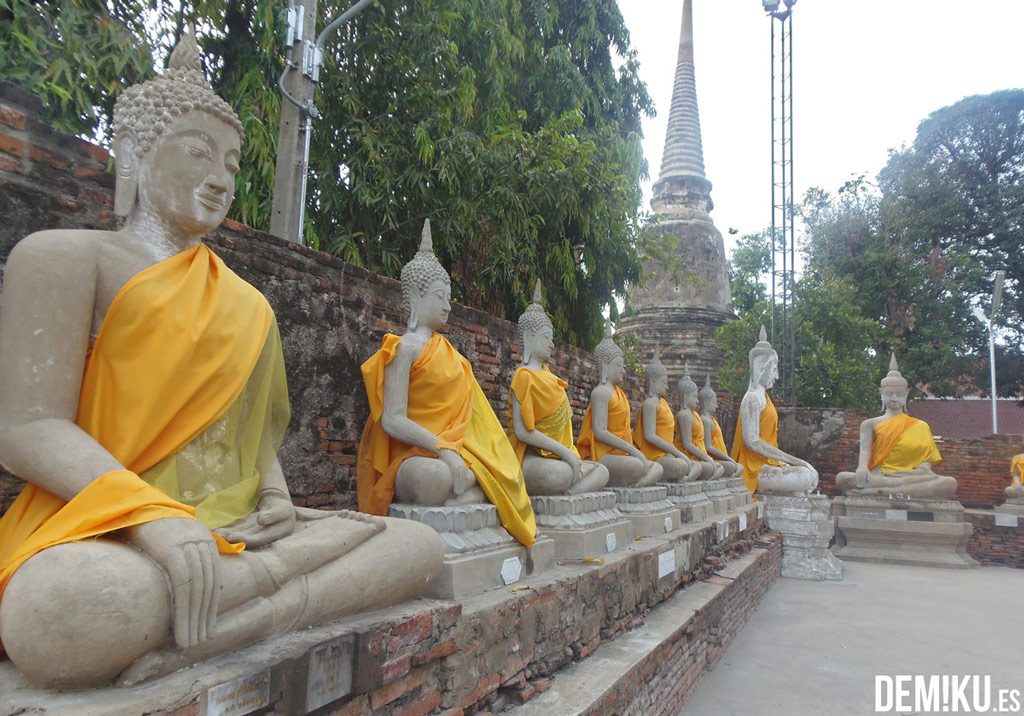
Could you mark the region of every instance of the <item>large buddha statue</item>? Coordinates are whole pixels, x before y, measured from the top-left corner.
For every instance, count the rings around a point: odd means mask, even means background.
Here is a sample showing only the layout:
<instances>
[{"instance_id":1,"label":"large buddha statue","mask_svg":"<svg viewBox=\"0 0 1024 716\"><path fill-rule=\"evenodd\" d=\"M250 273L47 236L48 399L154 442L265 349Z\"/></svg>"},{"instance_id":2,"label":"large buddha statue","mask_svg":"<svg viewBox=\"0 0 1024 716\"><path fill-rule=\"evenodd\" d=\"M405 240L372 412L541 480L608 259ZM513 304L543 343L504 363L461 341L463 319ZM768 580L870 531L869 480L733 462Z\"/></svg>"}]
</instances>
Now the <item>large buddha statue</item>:
<instances>
[{"instance_id":1,"label":"large buddha statue","mask_svg":"<svg viewBox=\"0 0 1024 716\"><path fill-rule=\"evenodd\" d=\"M858 465L855 472L839 472L836 478L837 487L846 495L874 495L885 496L900 494L919 499L954 499L957 489L957 482L955 478L934 474L932 465L940 463L941 457L928 424L906 414L908 383L899 371L895 356L892 355L888 375L879 383L884 415L866 420L861 424Z\"/></svg>"},{"instance_id":2,"label":"large buddha statue","mask_svg":"<svg viewBox=\"0 0 1024 716\"><path fill-rule=\"evenodd\" d=\"M663 467L663 479L671 483L696 479L702 475L701 464L688 458L673 441L676 434L676 418L665 396L668 391L668 373L660 358L660 347L656 347L652 361L645 369L648 394L642 405L633 433L633 442L648 460L655 461Z\"/></svg>"},{"instance_id":3,"label":"large buddha statue","mask_svg":"<svg viewBox=\"0 0 1024 716\"><path fill-rule=\"evenodd\" d=\"M360 510L372 514L387 514L391 501L426 506L453 506L490 501L497 509L500 521L514 538L529 548L537 537L535 519L518 460L502 426L474 376L471 365L440 332L450 314L451 279L433 253L429 218L424 224L419 252L401 271L401 290L409 315L406 333L400 337L386 333L380 349L361 368L371 412L361 440L357 470L357 490Z\"/></svg>"},{"instance_id":4,"label":"large buddha statue","mask_svg":"<svg viewBox=\"0 0 1024 716\"><path fill-rule=\"evenodd\" d=\"M599 364L600 376L598 385L594 388L582 422L578 444L581 457L595 459L607 468L610 476L609 484L616 487L645 487L654 485L662 479L663 469L659 463L650 460L632 443L631 410L628 398L618 384L624 377L624 357L622 351L611 338L611 321L606 324L605 338L595 347L594 355Z\"/></svg>"},{"instance_id":5,"label":"large buddha statue","mask_svg":"<svg viewBox=\"0 0 1024 716\"><path fill-rule=\"evenodd\" d=\"M698 387L690 377L687 363L683 375L678 382L681 398L681 408L676 417L678 427L675 438L677 447L681 448L699 469L699 475L702 479L721 478L725 470L715 462L705 450L705 428L703 420L697 410L698 404Z\"/></svg>"},{"instance_id":6,"label":"large buddha statue","mask_svg":"<svg viewBox=\"0 0 1024 716\"><path fill-rule=\"evenodd\" d=\"M750 374L748 389L741 402L731 455L743 468L743 477L750 492L790 495L806 494L818 484L818 474L810 464L778 448L778 414L767 392L778 377L778 356L767 339L766 331L762 325L758 342L748 355Z\"/></svg>"},{"instance_id":7,"label":"large buddha statue","mask_svg":"<svg viewBox=\"0 0 1024 716\"><path fill-rule=\"evenodd\" d=\"M572 427L572 414L566 389L567 383L551 372L545 364L553 349L553 326L542 305L541 283L538 278L532 302L518 320L522 343L522 363L513 376L510 393L510 420L509 439L521 464L527 490L530 495L550 495L577 494L601 490L609 481L608 469L600 463L582 459L574 445Z\"/></svg>"},{"instance_id":8,"label":"large buddha statue","mask_svg":"<svg viewBox=\"0 0 1024 716\"><path fill-rule=\"evenodd\" d=\"M723 468L723 477L740 477L743 471L743 467L731 458L727 450L722 429L716 417L717 407L717 395L711 384L710 374L708 375L704 386L699 390L700 418L704 428L703 436L705 451Z\"/></svg>"},{"instance_id":9,"label":"large buddha statue","mask_svg":"<svg viewBox=\"0 0 1024 716\"><path fill-rule=\"evenodd\" d=\"M119 231L57 230L34 233L15 246L6 265L0 315L0 461L6 469L29 483L0 520L0 637L10 659L32 682L46 687L79 688L146 679L262 639L366 609L399 602L420 593L440 572L443 544L428 527L354 513L295 509L276 454L289 418L282 349L274 314L264 296L230 270L200 239L222 222L232 200L243 134L239 119L205 82L194 36L186 32L163 76L126 90L117 100L112 131L116 166L115 210L126 219Z\"/></svg>"}]
</instances>

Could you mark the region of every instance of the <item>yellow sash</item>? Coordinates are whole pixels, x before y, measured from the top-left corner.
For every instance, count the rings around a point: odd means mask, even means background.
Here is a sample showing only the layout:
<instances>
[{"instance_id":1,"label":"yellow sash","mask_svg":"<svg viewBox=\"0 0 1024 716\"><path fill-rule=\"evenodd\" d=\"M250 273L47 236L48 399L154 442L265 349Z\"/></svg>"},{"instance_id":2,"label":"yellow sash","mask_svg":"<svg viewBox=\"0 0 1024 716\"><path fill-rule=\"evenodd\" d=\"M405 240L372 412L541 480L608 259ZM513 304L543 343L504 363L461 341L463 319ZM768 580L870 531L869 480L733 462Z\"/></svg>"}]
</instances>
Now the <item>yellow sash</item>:
<instances>
[{"instance_id":1,"label":"yellow sash","mask_svg":"<svg viewBox=\"0 0 1024 716\"><path fill-rule=\"evenodd\" d=\"M752 493L756 492L760 470L764 465L779 466L783 465L776 460L765 457L747 448L743 440L742 431L743 427L742 418L742 411L738 417L731 457L744 467L743 478L746 484L747 489ZM759 429L759 436L771 446L778 447L778 413L770 397L766 394L766 405L760 414Z\"/></svg>"},{"instance_id":2,"label":"yellow sash","mask_svg":"<svg viewBox=\"0 0 1024 716\"><path fill-rule=\"evenodd\" d=\"M615 384L613 397L608 406L608 430L613 434L628 443L633 443L630 429L631 421L631 410L627 396L618 385ZM578 441L579 454L584 458L597 461L607 454L623 455L627 453L603 444L594 439L590 405L587 406L582 423Z\"/></svg>"},{"instance_id":3,"label":"yellow sash","mask_svg":"<svg viewBox=\"0 0 1024 716\"><path fill-rule=\"evenodd\" d=\"M0 591L22 563L43 549L157 519L172 517L195 517L197 509L172 499L138 475L173 455L228 412L245 387L264 348L273 320L273 312L263 295L231 271L206 247L200 244L139 272L120 289L107 313L85 368L76 423L127 468L99 476L69 502L29 483L0 521ZM231 545L215 535L221 553L239 553L245 545Z\"/></svg>"},{"instance_id":4,"label":"yellow sash","mask_svg":"<svg viewBox=\"0 0 1024 716\"><path fill-rule=\"evenodd\" d=\"M728 450L725 444L723 431L716 417L712 417L713 426L712 439L712 443L713 447L719 450L723 453L728 454Z\"/></svg>"},{"instance_id":5,"label":"yellow sash","mask_svg":"<svg viewBox=\"0 0 1024 716\"><path fill-rule=\"evenodd\" d=\"M571 417L571 410L566 392L567 383L552 373L546 366L538 371L521 365L515 372L510 389L520 404L520 414L523 424L527 430L537 430L578 454L573 444ZM521 465L527 446L515 436L511 415L511 395L508 437ZM540 449L539 454L544 457L558 457L548 451Z\"/></svg>"},{"instance_id":6,"label":"yellow sash","mask_svg":"<svg viewBox=\"0 0 1024 716\"><path fill-rule=\"evenodd\" d=\"M675 438L675 446L692 459L702 459L708 456L704 449L704 443L705 433L703 421L697 411L691 410L692 420L691 439L695 447L699 449L699 455L683 448L681 437L677 431Z\"/></svg>"},{"instance_id":7,"label":"yellow sash","mask_svg":"<svg viewBox=\"0 0 1024 716\"><path fill-rule=\"evenodd\" d=\"M1013 457L1011 461L1011 476L1015 473L1021 480L1024 484L1024 454L1020 454Z\"/></svg>"},{"instance_id":8,"label":"yellow sash","mask_svg":"<svg viewBox=\"0 0 1024 716\"><path fill-rule=\"evenodd\" d=\"M884 472L903 472L917 468L923 462L934 464L941 462L941 456L934 441L930 428L926 422L902 413L875 425L874 438L869 464L870 469L878 468Z\"/></svg>"},{"instance_id":9,"label":"yellow sash","mask_svg":"<svg viewBox=\"0 0 1024 716\"><path fill-rule=\"evenodd\" d=\"M466 462L486 496L497 509L501 522L512 536L527 547L534 543L536 534L535 518L518 460L498 419L473 375L469 362L439 333L434 333L410 369L407 416L439 437L437 448L457 450ZM357 464L357 493L360 511L385 516L393 499L398 468L407 457L415 456L435 457L433 453L392 439L382 428L384 373L397 351L401 338L387 333L380 350L364 363L361 368L371 412L361 439Z\"/></svg>"},{"instance_id":10,"label":"yellow sash","mask_svg":"<svg viewBox=\"0 0 1024 716\"><path fill-rule=\"evenodd\" d=\"M665 398L659 398L656 416L656 435L667 442L671 444L676 431L676 420L671 408ZM633 433L633 444L650 460L656 460L669 454L665 451L657 448L647 441L644 435L643 416L642 409L638 416Z\"/></svg>"}]
</instances>

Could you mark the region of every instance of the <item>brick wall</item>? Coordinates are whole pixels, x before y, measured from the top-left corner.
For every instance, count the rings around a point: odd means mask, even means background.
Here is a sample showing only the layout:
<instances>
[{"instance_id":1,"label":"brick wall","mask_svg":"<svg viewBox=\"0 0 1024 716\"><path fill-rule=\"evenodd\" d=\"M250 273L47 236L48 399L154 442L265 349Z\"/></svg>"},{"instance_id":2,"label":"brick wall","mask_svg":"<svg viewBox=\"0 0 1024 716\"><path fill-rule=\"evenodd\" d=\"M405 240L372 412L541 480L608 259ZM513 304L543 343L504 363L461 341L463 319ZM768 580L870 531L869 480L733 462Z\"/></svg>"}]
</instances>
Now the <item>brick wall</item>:
<instances>
[{"instance_id":1,"label":"brick wall","mask_svg":"<svg viewBox=\"0 0 1024 716\"><path fill-rule=\"evenodd\" d=\"M1024 520L1020 520L1016 527L996 526L992 511L968 510L964 518L973 525L973 531L967 545L967 553L984 565L997 565L1024 569Z\"/></svg>"},{"instance_id":2,"label":"brick wall","mask_svg":"<svg viewBox=\"0 0 1024 716\"><path fill-rule=\"evenodd\" d=\"M229 220L208 241L230 266L265 294L277 313L284 345L293 417L280 457L297 505L338 509L355 505L354 470L359 438L369 412L358 366L378 349L384 332L403 332L405 320L398 283L322 253L295 245ZM89 142L58 133L37 119L40 108L37 98L15 86L0 81L0 216L0 286L5 260L16 242L33 231L55 228L113 229L117 223L112 211L113 176L106 172L109 153ZM516 324L479 311L454 304L445 334L471 362L482 388L503 421L507 419L508 386L520 356ZM598 375L592 355L572 346L558 343L551 369L571 382L569 390L577 430ZM0 509L6 509L21 487L21 481L0 474ZM630 372L623 385L637 408L643 397L642 377Z\"/></svg>"}]
</instances>

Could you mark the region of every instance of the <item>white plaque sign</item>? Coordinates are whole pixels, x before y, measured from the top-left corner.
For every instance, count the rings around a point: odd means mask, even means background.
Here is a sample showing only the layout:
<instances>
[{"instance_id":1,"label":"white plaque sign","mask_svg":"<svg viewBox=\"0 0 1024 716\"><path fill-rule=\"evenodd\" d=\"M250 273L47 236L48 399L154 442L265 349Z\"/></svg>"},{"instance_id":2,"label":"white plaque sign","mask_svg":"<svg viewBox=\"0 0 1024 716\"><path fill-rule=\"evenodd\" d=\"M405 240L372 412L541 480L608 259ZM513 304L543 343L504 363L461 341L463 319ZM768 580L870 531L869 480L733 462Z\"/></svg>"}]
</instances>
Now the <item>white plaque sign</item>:
<instances>
[{"instance_id":1,"label":"white plaque sign","mask_svg":"<svg viewBox=\"0 0 1024 716\"><path fill-rule=\"evenodd\" d=\"M518 557L510 557L503 561L501 569L501 576L505 585L509 585L519 581L522 573L522 564Z\"/></svg>"},{"instance_id":2,"label":"white plaque sign","mask_svg":"<svg viewBox=\"0 0 1024 716\"><path fill-rule=\"evenodd\" d=\"M907 519L907 510L891 509L885 509L885 517L887 520L906 521Z\"/></svg>"},{"instance_id":3,"label":"white plaque sign","mask_svg":"<svg viewBox=\"0 0 1024 716\"><path fill-rule=\"evenodd\" d=\"M1018 526L1018 518L1016 515L1008 514L995 513L995 526L1014 527Z\"/></svg>"},{"instance_id":4,"label":"white plaque sign","mask_svg":"<svg viewBox=\"0 0 1024 716\"><path fill-rule=\"evenodd\" d=\"M670 516L664 518L664 528L665 532L671 532L673 529L673 518Z\"/></svg>"},{"instance_id":5,"label":"white plaque sign","mask_svg":"<svg viewBox=\"0 0 1024 716\"><path fill-rule=\"evenodd\" d=\"M747 517L746 512L740 512L738 516L738 528L741 532L747 529Z\"/></svg>"},{"instance_id":6,"label":"white plaque sign","mask_svg":"<svg viewBox=\"0 0 1024 716\"><path fill-rule=\"evenodd\" d=\"M319 646L310 653L307 684L306 708L307 712L312 711L350 694L352 685L352 646L348 640L337 639Z\"/></svg>"},{"instance_id":7,"label":"white plaque sign","mask_svg":"<svg viewBox=\"0 0 1024 716\"><path fill-rule=\"evenodd\" d=\"M764 516L764 504L765 503L761 502L756 503L757 509L757 517L761 520Z\"/></svg>"},{"instance_id":8,"label":"white plaque sign","mask_svg":"<svg viewBox=\"0 0 1024 716\"><path fill-rule=\"evenodd\" d=\"M617 546L617 541L615 533L607 533L606 538L606 552L614 552Z\"/></svg>"},{"instance_id":9,"label":"white plaque sign","mask_svg":"<svg viewBox=\"0 0 1024 716\"><path fill-rule=\"evenodd\" d=\"M268 706L270 701L269 686L270 676L269 671L265 670L258 674L242 677L214 686L207 691L207 702L206 715L211 716L243 716Z\"/></svg>"},{"instance_id":10,"label":"white plaque sign","mask_svg":"<svg viewBox=\"0 0 1024 716\"><path fill-rule=\"evenodd\" d=\"M729 524L728 520L716 521L716 529L719 541L724 540L729 534Z\"/></svg>"},{"instance_id":11,"label":"white plaque sign","mask_svg":"<svg viewBox=\"0 0 1024 716\"><path fill-rule=\"evenodd\" d=\"M660 579L674 573L675 569L675 549L671 549L658 555L658 578Z\"/></svg>"}]
</instances>

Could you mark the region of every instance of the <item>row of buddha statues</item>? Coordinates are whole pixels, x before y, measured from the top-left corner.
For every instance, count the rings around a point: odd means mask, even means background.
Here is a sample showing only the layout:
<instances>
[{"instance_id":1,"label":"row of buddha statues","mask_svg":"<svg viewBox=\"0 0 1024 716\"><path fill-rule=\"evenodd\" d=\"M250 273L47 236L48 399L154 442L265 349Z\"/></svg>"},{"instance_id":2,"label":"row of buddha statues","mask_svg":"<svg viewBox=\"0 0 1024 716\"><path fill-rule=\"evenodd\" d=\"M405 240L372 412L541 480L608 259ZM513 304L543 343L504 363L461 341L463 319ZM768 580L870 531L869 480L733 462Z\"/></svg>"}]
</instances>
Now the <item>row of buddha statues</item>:
<instances>
[{"instance_id":1,"label":"row of buddha statues","mask_svg":"<svg viewBox=\"0 0 1024 716\"><path fill-rule=\"evenodd\" d=\"M125 90L116 102L112 131L116 176L114 209L125 221L117 231L63 229L35 232L17 244L7 260L0 303L0 465L28 483L0 520L0 644L28 680L52 688L86 688L109 683L132 684L291 630L402 602L421 593L441 571L445 544L430 526L387 516L392 502L439 506L491 503L511 536L528 547L537 537L530 495L571 495L615 487L742 476L751 492L805 494L818 484L814 467L778 448L778 415L767 393L777 378L778 357L763 333L749 355L751 375L731 452L727 451L709 378L701 391L688 376L679 383L682 407L675 413L667 402L668 374L657 355L647 369L648 392L634 426L625 392L623 352L608 335L593 351L601 372L575 442L566 383L546 367L554 348L552 326L538 294L521 317L522 364L512 376L508 424L499 421L465 359L440 332L450 312L451 279L433 253L428 221L419 251L401 271L401 292L410 316L403 336L386 335L379 350L361 366L370 412L359 448L356 479L360 512L295 508L277 454L290 418L282 346L273 309L261 293L230 270L201 240L222 223L232 201L241 152L242 124L232 108L214 93L202 71L196 38L186 31L163 75ZM926 425L905 416L907 384L894 366L881 386L886 415L864 423L859 467L840 476L840 487L852 493L899 491L931 496L951 496L957 483L930 471L938 456Z\"/></svg>"}]
</instances>

